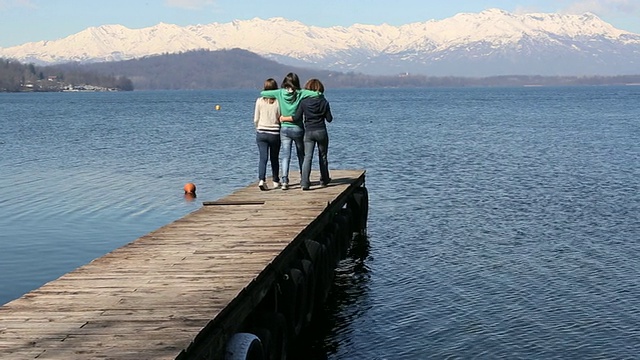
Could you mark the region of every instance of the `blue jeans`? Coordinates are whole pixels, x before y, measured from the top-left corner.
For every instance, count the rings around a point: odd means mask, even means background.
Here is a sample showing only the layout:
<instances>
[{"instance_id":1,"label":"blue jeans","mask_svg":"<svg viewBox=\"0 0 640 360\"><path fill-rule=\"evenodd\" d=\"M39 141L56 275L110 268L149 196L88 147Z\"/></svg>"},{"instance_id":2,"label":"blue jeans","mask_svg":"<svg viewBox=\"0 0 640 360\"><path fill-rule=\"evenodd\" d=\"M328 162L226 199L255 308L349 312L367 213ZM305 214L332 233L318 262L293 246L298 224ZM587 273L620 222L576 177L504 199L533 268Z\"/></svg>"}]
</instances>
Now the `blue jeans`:
<instances>
[{"instance_id":1,"label":"blue jeans","mask_svg":"<svg viewBox=\"0 0 640 360\"><path fill-rule=\"evenodd\" d=\"M282 161L282 180L283 184L289 184L289 172L291 157L291 150L292 142L295 143L299 166L299 169L302 170L302 168L304 157L304 129L298 126L286 127L282 126L280 132L281 141L284 151Z\"/></svg>"},{"instance_id":2,"label":"blue jeans","mask_svg":"<svg viewBox=\"0 0 640 360\"><path fill-rule=\"evenodd\" d=\"M312 160L315 146L317 143L318 149L318 155L321 178L320 179L323 184L328 184L330 180L328 165L328 156L327 158L329 140L327 131L325 128L320 130L307 130L304 135L304 148L305 154L302 168L301 181L301 188L308 188L310 185L310 176L312 164Z\"/></svg>"},{"instance_id":3,"label":"blue jeans","mask_svg":"<svg viewBox=\"0 0 640 360\"><path fill-rule=\"evenodd\" d=\"M273 181L275 182L279 182L279 155L281 144L281 140L279 134L256 132L256 141L259 151L258 176L259 180L266 180L266 166L269 159L270 158Z\"/></svg>"}]
</instances>

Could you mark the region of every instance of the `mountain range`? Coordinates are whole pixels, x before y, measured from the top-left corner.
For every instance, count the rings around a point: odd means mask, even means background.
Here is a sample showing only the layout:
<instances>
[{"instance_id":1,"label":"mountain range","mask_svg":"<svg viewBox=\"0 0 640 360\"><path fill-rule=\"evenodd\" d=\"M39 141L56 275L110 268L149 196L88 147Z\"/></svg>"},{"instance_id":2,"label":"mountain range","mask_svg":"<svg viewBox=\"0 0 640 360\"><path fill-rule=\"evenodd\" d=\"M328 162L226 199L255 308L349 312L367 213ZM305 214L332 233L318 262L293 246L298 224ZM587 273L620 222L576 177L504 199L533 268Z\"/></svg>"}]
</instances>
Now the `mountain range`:
<instances>
[{"instance_id":1,"label":"mountain range","mask_svg":"<svg viewBox=\"0 0 640 360\"><path fill-rule=\"evenodd\" d=\"M140 58L152 55L179 53L200 49L213 50L241 48L286 65L316 69L377 75L418 74L433 76L487 76L510 75L576 76L640 74L640 35L617 29L591 13L580 15L567 15L548 13L514 14L498 9L491 9L478 13L462 13L440 21L433 20L399 26L357 24L347 27L316 27L282 18L239 20L228 23L214 23L202 25L181 26L163 23L143 29L130 29L120 25L106 25L87 29L59 40L34 42L8 48L0 48L0 56L40 65L74 62L84 63L117 61Z\"/></svg>"}]
</instances>

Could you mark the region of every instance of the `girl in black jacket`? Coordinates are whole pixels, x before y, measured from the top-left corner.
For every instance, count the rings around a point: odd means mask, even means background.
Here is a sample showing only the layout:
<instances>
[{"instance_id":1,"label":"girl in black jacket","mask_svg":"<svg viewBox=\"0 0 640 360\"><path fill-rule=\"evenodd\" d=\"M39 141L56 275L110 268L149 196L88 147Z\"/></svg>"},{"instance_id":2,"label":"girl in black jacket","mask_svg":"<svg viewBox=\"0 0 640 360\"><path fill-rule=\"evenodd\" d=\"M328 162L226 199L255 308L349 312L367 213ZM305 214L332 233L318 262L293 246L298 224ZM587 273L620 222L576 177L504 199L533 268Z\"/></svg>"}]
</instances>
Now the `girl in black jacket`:
<instances>
[{"instance_id":1,"label":"girl in black jacket","mask_svg":"<svg viewBox=\"0 0 640 360\"><path fill-rule=\"evenodd\" d=\"M326 126L326 122L331 122L333 119L329 103L323 95L319 97L311 97L302 99L293 118L294 121L303 121L305 131L304 136L304 144L305 154L302 168L301 179L301 186L302 190L308 190L310 186L310 176L314 149L317 143L320 172L320 182L322 187L327 186L331 180L328 167L328 148L329 140ZM324 85L317 79L309 79L303 88L324 94Z\"/></svg>"}]
</instances>

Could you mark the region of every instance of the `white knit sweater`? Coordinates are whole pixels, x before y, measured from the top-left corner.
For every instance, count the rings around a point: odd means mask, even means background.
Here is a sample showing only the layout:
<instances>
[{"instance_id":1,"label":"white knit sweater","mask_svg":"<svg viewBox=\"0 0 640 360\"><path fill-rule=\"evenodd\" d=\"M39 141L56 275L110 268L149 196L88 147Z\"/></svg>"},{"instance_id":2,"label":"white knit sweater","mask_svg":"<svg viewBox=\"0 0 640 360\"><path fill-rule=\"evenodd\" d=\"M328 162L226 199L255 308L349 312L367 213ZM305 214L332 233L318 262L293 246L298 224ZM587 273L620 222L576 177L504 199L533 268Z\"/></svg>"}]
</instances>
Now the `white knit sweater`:
<instances>
[{"instance_id":1,"label":"white knit sweater","mask_svg":"<svg viewBox=\"0 0 640 360\"><path fill-rule=\"evenodd\" d=\"M256 101L254 119L255 126L258 132L262 132L279 133L280 127L280 121L279 123L280 113L278 100L259 97ZM273 101L273 103L269 103L269 99Z\"/></svg>"}]
</instances>

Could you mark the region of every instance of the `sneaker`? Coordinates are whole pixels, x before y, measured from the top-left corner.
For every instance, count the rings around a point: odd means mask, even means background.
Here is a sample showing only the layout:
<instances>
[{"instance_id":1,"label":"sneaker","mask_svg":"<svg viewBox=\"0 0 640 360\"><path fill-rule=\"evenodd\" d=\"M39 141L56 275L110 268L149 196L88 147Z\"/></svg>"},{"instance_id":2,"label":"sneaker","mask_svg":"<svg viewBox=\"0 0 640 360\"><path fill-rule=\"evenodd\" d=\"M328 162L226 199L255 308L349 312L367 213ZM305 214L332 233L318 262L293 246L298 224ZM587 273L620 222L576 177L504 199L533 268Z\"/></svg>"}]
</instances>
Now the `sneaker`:
<instances>
[{"instance_id":1,"label":"sneaker","mask_svg":"<svg viewBox=\"0 0 640 360\"><path fill-rule=\"evenodd\" d=\"M321 187L327 187L330 182L331 182L331 178L330 178L326 181L321 181Z\"/></svg>"},{"instance_id":2,"label":"sneaker","mask_svg":"<svg viewBox=\"0 0 640 360\"><path fill-rule=\"evenodd\" d=\"M306 191L310 190L310 187L302 187L301 189L304 191Z\"/></svg>"},{"instance_id":3,"label":"sneaker","mask_svg":"<svg viewBox=\"0 0 640 360\"><path fill-rule=\"evenodd\" d=\"M281 188L283 190L288 190L289 186L287 183L282 183Z\"/></svg>"},{"instance_id":4,"label":"sneaker","mask_svg":"<svg viewBox=\"0 0 640 360\"><path fill-rule=\"evenodd\" d=\"M273 183L273 187L274 189L279 187L281 185L279 184L281 183L277 182L274 181Z\"/></svg>"},{"instance_id":5,"label":"sneaker","mask_svg":"<svg viewBox=\"0 0 640 360\"><path fill-rule=\"evenodd\" d=\"M258 185L259 189L263 191L267 190L267 188L266 184L264 180L260 180Z\"/></svg>"}]
</instances>

